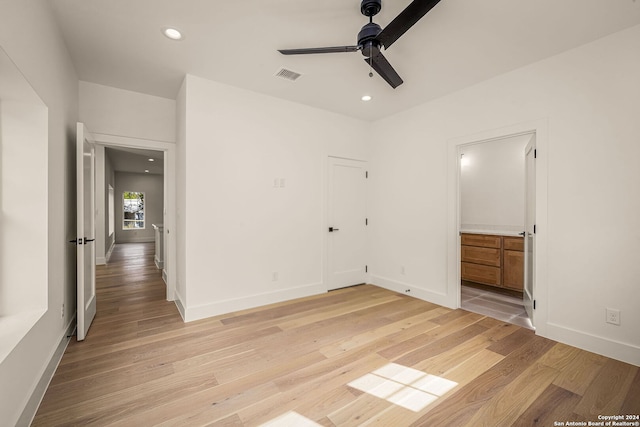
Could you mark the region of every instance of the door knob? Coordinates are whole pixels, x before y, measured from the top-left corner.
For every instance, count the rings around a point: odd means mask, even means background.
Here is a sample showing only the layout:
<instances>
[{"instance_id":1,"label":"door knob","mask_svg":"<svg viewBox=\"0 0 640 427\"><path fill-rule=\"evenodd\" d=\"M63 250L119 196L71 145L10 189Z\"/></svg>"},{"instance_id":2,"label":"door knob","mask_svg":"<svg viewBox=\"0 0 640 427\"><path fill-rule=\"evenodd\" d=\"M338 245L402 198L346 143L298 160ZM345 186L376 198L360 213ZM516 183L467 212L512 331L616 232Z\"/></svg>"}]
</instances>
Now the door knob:
<instances>
[{"instance_id":1,"label":"door knob","mask_svg":"<svg viewBox=\"0 0 640 427\"><path fill-rule=\"evenodd\" d=\"M519 235L524 237L526 235L526 231L525 231L518 233Z\"/></svg>"}]
</instances>

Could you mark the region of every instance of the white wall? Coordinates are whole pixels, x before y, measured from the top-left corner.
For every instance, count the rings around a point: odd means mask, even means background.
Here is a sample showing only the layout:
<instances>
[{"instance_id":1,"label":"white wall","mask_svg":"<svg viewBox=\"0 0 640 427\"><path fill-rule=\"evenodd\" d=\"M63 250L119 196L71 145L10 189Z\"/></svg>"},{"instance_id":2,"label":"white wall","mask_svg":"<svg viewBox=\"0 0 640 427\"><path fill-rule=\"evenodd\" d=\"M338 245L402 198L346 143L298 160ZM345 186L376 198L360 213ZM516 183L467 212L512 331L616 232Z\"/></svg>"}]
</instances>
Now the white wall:
<instances>
[{"instance_id":1,"label":"white wall","mask_svg":"<svg viewBox=\"0 0 640 427\"><path fill-rule=\"evenodd\" d=\"M449 190L447 167L457 160L449 157L448 142L457 138L542 119L548 124L547 149L538 152L538 162L546 164L548 188L544 188L547 224L538 230L538 241L545 241L546 271L538 271L538 308L543 314L538 331L550 337L640 365L640 294L637 287L640 274L640 171L638 167L640 130L640 88L637 78L640 73L640 25L417 107L374 124L372 151L373 187L371 238L373 282L393 288L407 283L429 297L456 305L456 291L446 286L449 276L447 253L455 255L448 224L453 213L447 209ZM621 309L622 324L616 327L605 323L605 307ZM406 276L400 274L400 263L407 265Z\"/></svg>"},{"instance_id":2,"label":"white wall","mask_svg":"<svg viewBox=\"0 0 640 427\"><path fill-rule=\"evenodd\" d=\"M79 95L80 121L84 122L92 133L122 136L168 142L175 142L175 121L176 113L174 100L149 95L92 83L79 81Z\"/></svg>"},{"instance_id":3,"label":"white wall","mask_svg":"<svg viewBox=\"0 0 640 427\"><path fill-rule=\"evenodd\" d=\"M185 127L178 139L178 150L183 152L182 168L184 185L177 193L184 193L184 207L180 206L179 231L185 233L184 247L178 250L184 270L179 272L179 283L186 284L186 296L180 291L188 320L242 308L325 291L323 264L325 235L324 210L325 161L329 155L366 159L366 123L358 120L220 84L188 75L184 86L186 110ZM285 178L285 188L273 188L274 178ZM272 272L278 272L279 281L272 281Z\"/></svg>"},{"instance_id":4,"label":"white wall","mask_svg":"<svg viewBox=\"0 0 640 427\"><path fill-rule=\"evenodd\" d=\"M176 244L176 251L178 255L175 264L176 275L175 292L175 301L183 317L185 316L185 310L183 302L186 302L187 292L186 286L188 274L185 263L188 256L188 249L186 245L186 196L187 192L186 181L186 142L187 107L186 98L186 91L187 83L190 78L185 78L176 99L176 201L175 205L176 225L176 232L174 236Z\"/></svg>"},{"instance_id":5,"label":"white wall","mask_svg":"<svg viewBox=\"0 0 640 427\"><path fill-rule=\"evenodd\" d=\"M75 314L75 247L67 242L75 236L75 171L74 167L75 151L75 125L78 115L78 88L76 75L48 2L32 0L3 0L0 4L0 45L19 68L48 109L48 170L46 186L48 190L47 235L35 250L46 248L48 260L47 285L47 312L0 365L0 414L5 425L15 425L27 405L34 411L34 402L30 400L50 360L64 339ZM63 316L60 311L64 303Z\"/></svg>"},{"instance_id":6,"label":"white wall","mask_svg":"<svg viewBox=\"0 0 640 427\"><path fill-rule=\"evenodd\" d=\"M164 205L163 196L163 176L155 174L145 174L120 172L115 171L115 235L116 243L155 242L155 232L152 224L163 224L163 209ZM124 230L122 226L123 222L123 193L127 191L144 192L145 229L130 229Z\"/></svg>"},{"instance_id":7,"label":"white wall","mask_svg":"<svg viewBox=\"0 0 640 427\"><path fill-rule=\"evenodd\" d=\"M464 156L460 172L460 231L471 231L510 234L521 232L524 228L525 183L524 178L524 150L532 135L524 135L462 146L460 152Z\"/></svg>"}]
</instances>

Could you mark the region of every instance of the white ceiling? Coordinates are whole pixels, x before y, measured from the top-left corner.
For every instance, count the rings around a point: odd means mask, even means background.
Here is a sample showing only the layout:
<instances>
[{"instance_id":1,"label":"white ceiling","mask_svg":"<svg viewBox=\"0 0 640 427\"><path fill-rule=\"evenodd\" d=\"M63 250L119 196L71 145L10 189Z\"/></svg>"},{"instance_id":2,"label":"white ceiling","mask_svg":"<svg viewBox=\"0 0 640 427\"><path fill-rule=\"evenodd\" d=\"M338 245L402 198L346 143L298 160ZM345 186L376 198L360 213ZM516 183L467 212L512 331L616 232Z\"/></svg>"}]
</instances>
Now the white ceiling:
<instances>
[{"instance_id":1,"label":"white ceiling","mask_svg":"<svg viewBox=\"0 0 640 427\"><path fill-rule=\"evenodd\" d=\"M147 170L149 174L164 175L164 152L160 151L145 150L120 147L107 147L106 151L114 170L118 172L143 173ZM154 161L149 161L149 159L154 159Z\"/></svg>"},{"instance_id":2,"label":"white ceiling","mask_svg":"<svg viewBox=\"0 0 640 427\"><path fill-rule=\"evenodd\" d=\"M51 0L80 79L91 82L174 99L186 73L262 93L367 120L378 119L640 23L640 2L631 0L443 0L384 54L404 80L404 84L393 91L379 76L368 77L369 70L360 53L283 56L276 49L356 44L356 35L368 19L360 14L360 0ZM381 11L373 20L383 27L409 4L410 0L385 0ZM164 26L175 26L184 33L185 39L176 43L160 34ZM298 81L292 82L273 76L282 67L304 74ZM366 92L374 97L366 104L359 99Z\"/></svg>"}]
</instances>

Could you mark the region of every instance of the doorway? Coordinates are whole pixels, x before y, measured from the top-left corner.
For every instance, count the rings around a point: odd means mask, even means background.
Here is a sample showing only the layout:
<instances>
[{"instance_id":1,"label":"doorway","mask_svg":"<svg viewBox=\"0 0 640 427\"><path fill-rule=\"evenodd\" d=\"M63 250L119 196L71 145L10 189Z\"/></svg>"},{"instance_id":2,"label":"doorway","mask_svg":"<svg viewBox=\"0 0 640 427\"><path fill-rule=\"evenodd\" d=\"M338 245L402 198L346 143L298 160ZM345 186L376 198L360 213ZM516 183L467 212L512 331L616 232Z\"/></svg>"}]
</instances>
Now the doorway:
<instances>
[{"instance_id":1,"label":"doorway","mask_svg":"<svg viewBox=\"0 0 640 427\"><path fill-rule=\"evenodd\" d=\"M536 136L530 133L474 142L459 146L460 160L459 190L460 196L461 275L461 308L522 326L532 328L531 322L525 309L523 296L524 288L524 240L521 234L525 227L525 148Z\"/></svg>"},{"instance_id":2,"label":"doorway","mask_svg":"<svg viewBox=\"0 0 640 427\"><path fill-rule=\"evenodd\" d=\"M157 267L163 270L164 250L164 234L163 229L164 213L164 151L115 147L96 146L96 183L97 207L96 240L96 263L99 265L107 263L115 244L134 243L159 243L155 255Z\"/></svg>"},{"instance_id":3,"label":"doorway","mask_svg":"<svg viewBox=\"0 0 640 427\"><path fill-rule=\"evenodd\" d=\"M175 144L158 141L146 140L93 133L98 147L124 157L118 161L131 164L124 168L138 168L142 174L161 175L162 187L161 191L163 203L158 214L144 225L147 235L142 235L139 230L134 230L130 237L132 243L154 242L156 230L152 225L162 225L162 239L164 244L162 251L162 277L166 285L166 299L170 301L175 300L176 256L176 243L174 234L175 226ZM115 183L109 183L103 182L103 194L105 205L109 205L111 186L113 190L113 218L110 218L110 211L102 208L103 222L102 230L104 247L113 249L114 239L118 228L122 228L123 217L118 215L120 206L119 202L122 195L118 193ZM104 255L106 261L108 249L105 249ZM125 191L136 191L136 189L128 189Z\"/></svg>"}]
</instances>

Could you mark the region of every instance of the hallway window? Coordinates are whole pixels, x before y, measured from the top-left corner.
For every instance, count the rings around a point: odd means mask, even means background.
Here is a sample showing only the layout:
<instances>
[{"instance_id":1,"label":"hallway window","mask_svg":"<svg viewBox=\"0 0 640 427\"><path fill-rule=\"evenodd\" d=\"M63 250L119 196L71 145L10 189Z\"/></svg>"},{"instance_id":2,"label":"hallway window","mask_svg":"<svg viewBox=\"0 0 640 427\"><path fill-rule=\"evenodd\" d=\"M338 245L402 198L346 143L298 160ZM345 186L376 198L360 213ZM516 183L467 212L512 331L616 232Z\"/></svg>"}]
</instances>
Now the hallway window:
<instances>
[{"instance_id":1,"label":"hallway window","mask_svg":"<svg viewBox=\"0 0 640 427\"><path fill-rule=\"evenodd\" d=\"M144 192L125 191L123 194L123 229L145 229L144 206Z\"/></svg>"}]
</instances>

